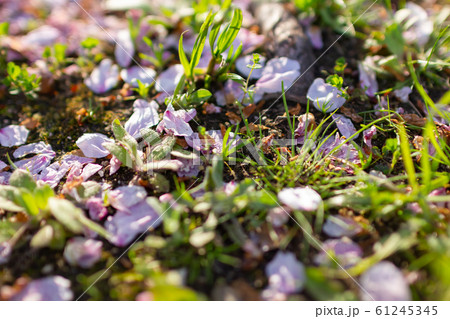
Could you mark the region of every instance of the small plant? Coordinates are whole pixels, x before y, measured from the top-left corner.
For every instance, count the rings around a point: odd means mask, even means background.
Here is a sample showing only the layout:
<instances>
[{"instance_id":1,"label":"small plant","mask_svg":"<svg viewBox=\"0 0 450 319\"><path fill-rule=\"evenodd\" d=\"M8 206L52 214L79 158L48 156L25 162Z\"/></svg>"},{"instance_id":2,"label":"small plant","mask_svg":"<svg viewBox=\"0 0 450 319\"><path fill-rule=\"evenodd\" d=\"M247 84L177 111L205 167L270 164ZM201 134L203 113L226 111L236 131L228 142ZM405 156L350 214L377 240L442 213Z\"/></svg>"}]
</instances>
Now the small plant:
<instances>
[{"instance_id":1,"label":"small plant","mask_svg":"<svg viewBox=\"0 0 450 319\"><path fill-rule=\"evenodd\" d=\"M154 56L146 55L148 54L140 53L139 55L142 59L146 60L153 64L157 69L163 69L166 64L171 60L172 56L171 56L164 58L164 47L162 43L159 43L157 46L149 37L143 36L143 40L152 50Z\"/></svg>"},{"instance_id":2,"label":"small plant","mask_svg":"<svg viewBox=\"0 0 450 319\"><path fill-rule=\"evenodd\" d=\"M30 245L35 248L51 247L52 248L60 248L64 247L66 237L68 237L70 233L77 234L83 233L87 228L101 235L106 238L110 238L108 232L101 226L97 224L85 216L82 210L78 208L68 200L56 197L54 192L50 186L46 184L38 185L29 172L21 169L16 169L11 176L9 181L10 185L0 185L0 209L10 212L24 212L26 215L26 220L8 242L11 248L19 241L26 230L37 230L31 240ZM101 190L101 185L95 182L89 182L90 184L80 185L75 189L80 197L86 199Z\"/></svg>"},{"instance_id":3,"label":"small plant","mask_svg":"<svg viewBox=\"0 0 450 319\"><path fill-rule=\"evenodd\" d=\"M9 93L13 95L17 95L21 93L25 94L26 98L33 99L37 98L37 93L39 90L39 86L41 78L34 74L29 74L25 67L21 67L12 62L7 63L7 75L3 82L9 89Z\"/></svg>"},{"instance_id":4,"label":"small plant","mask_svg":"<svg viewBox=\"0 0 450 319\"><path fill-rule=\"evenodd\" d=\"M170 135L160 138L160 134L149 128L140 130L142 143L140 143L125 130L118 120L114 120L112 124L113 131L116 141L111 143L104 143L103 146L125 166L133 169L139 172L143 173L156 170L172 170L177 171L180 167L181 162L166 159L171 155L178 158L189 159L196 159L196 154L186 151L180 146L175 144L175 137ZM145 153L141 153L145 149Z\"/></svg>"},{"instance_id":5,"label":"small plant","mask_svg":"<svg viewBox=\"0 0 450 319\"><path fill-rule=\"evenodd\" d=\"M146 99L148 96L150 88L150 85L148 84L143 83L138 79L137 78L138 88L133 88L133 90L139 94L142 98Z\"/></svg>"}]
</instances>

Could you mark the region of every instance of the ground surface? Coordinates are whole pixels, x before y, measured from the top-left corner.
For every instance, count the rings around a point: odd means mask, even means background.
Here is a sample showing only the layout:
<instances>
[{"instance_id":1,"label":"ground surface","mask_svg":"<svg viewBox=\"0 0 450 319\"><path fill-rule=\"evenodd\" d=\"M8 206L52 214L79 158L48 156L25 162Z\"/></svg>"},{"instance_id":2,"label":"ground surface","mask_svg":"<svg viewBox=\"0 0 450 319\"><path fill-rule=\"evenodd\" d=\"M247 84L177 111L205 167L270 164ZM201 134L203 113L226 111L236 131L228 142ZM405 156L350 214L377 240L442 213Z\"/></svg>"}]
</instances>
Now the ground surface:
<instances>
[{"instance_id":1,"label":"ground surface","mask_svg":"<svg viewBox=\"0 0 450 319\"><path fill-rule=\"evenodd\" d=\"M450 194L449 178L450 166L448 16L450 8L435 0L401 7L395 2L352 1L344 5L332 0L280 3L280 20L267 33L257 11L261 4L243 0L231 4L186 1L148 5L144 0L138 8L118 8L116 1L95 2L85 1L6 1L0 9L0 45L0 162L0 249L0 299L165 300L446 300L450 299L449 238ZM217 53L216 67L211 70L210 28L231 23L240 33L229 37L236 51L240 41L249 60L241 67ZM133 90L120 71L135 66L155 69L154 76L144 75L149 87ZM184 63L178 40L185 30L183 42L189 64L196 49L195 40L206 36L205 47L192 75ZM295 25L283 31L305 44L299 47L290 42L286 55L272 50L280 47L277 28L290 18ZM176 167L149 174L139 162L160 163L160 147ZM36 149L25 157L31 160L25 165L14 152L25 145L42 142L52 147L48 154ZM143 129L153 128L163 141L158 145L132 133L127 124ZM92 140L82 143L86 133L101 133L112 139L119 151L104 150L102 142ZM124 161L115 173L113 161L125 153L134 160ZM166 71L182 63L178 79ZM208 98L195 100L192 96L207 89ZM209 11L219 12L202 30ZM254 73L263 70L263 77L246 78L251 68ZM143 114L135 104L139 98L145 101ZM202 152L196 151L188 139L196 139ZM108 58L115 66L97 69ZM266 67L252 53L267 57ZM326 80L315 91L313 79ZM132 153L133 143L138 143L142 153ZM152 40L153 48L142 40L143 35ZM286 102L282 97L281 81L286 89ZM225 38L229 29L222 27L219 32ZM129 132L120 137L121 124ZM191 121L185 114L197 110ZM143 58L144 53L153 57L150 63ZM68 154L80 156L69 163ZM180 80L185 85L173 94ZM158 111L148 101L158 101ZM235 19L239 14L241 8L244 20ZM201 165L191 159L201 157ZM41 78L38 84L31 74Z\"/></svg>"}]
</instances>

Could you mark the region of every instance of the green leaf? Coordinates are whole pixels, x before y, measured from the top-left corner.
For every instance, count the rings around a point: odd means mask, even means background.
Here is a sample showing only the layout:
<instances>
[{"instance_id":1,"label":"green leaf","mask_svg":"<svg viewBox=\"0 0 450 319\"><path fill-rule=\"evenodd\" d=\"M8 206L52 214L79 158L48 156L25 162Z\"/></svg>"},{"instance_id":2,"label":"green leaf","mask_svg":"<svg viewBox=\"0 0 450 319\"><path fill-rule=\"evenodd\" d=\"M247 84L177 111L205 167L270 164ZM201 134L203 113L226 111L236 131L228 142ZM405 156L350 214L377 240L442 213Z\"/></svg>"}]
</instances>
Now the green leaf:
<instances>
[{"instance_id":1,"label":"green leaf","mask_svg":"<svg viewBox=\"0 0 450 319\"><path fill-rule=\"evenodd\" d=\"M96 232L107 239L110 238L110 234L101 226L92 221L85 216L82 210L78 208L69 201L64 199L56 198L50 198L49 203L49 207L50 211L55 218L70 231L77 234L82 233L85 227L86 227Z\"/></svg>"},{"instance_id":2,"label":"green leaf","mask_svg":"<svg viewBox=\"0 0 450 319\"><path fill-rule=\"evenodd\" d=\"M243 17L241 9L234 9L233 16L231 22L227 25L226 29L220 34L214 54L216 56L217 56L226 51L227 48L232 44L236 37L241 27Z\"/></svg>"},{"instance_id":3,"label":"green leaf","mask_svg":"<svg viewBox=\"0 0 450 319\"><path fill-rule=\"evenodd\" d=\"M174 146L176 141L175 137L171 136L166 136L161 142L154 146L150 153L149 158L153 161L158 161L163 159L167 157L167 156L172 150Z\"/></svg>"},{"instance_id":4,"label":"green leaf","mask_svg":"<svg viewBox=\"0 0 450 319\"><path fill-rule=\"evenodd\" d=\"M7 199L1 196L0 197L0 209L7 211L14 212L19 212L25 210L20 206L16 205L14 202Z\"/></svg>"},{"instance_id":5,"label":"green leaf","mask_svg":"<svg viewBox=\"0 0 450 319\"><path fill-rule=\"evenodd\" d=\"M384 42L390 51L398 57L396 58L402 59L404 48L405 43L403 38L401 26L395 23L390 25L386 28L386 29Z\"/></svg>"},{"instance_id":6,"label":"green leaf","mask_svg":"<svg viewBox=\"0 0 450 319\"><path fill-rule=\"evenodd\" d=\"M243 84L245 81L246 80L239 75L234 73L224 73L217 79L221 82L224 82L229 79L238 83Z\"/></svg>"},{"instance_id":7,"label":"green leaf","mask_svg":"<svg viewBox=\"0 0 450 319\"><path fill-rule=\"evenodd\" d=\"M42 210L46 208L48 203L48 199L52 197L54 197L54 192L52 188L47 184L44 184L44 185L40 187L35 189L34 194L35 201L38 208Z\"/></svg>"},{"instance_id":8,"label":"green leaf","mask_svg":"<svg viewBox=\"0 0 450 319\"><path fill-rule=\"evenodd\" d=\"M179 41L179 55L180 61L184 69L186 77L190 78L191 76L190 69L190 65L185 53L183 45L183 34L181 34Z\"/></svg>"},{"instance_id":9,"label":"green leaf","mask_svg":"<svg viewBox=\"0 0 450 319\"><path fill-rule=\"evenodd\" d=\"M81 42L81 46L86 49L92 49L96 47L99 43L99 40L91 37L89 37L87 38Z\"/></svg>"},{"instance_id":10,"label":"green leaf","mask_svg":"<svg viewBox=\"0 0 450 319\"><path fill-rule=\"evenodd\" d=\"M56 43L54 46L54 55L56 59L59 63L64 63L66 57L66 53L67 45L59 43Z\"/></svg>"},{"instance_id":11,"label":"green leaf","mask_svg":"<svg viewBox=\"0 0 450 319\"><path fill-rule=\"evenodd\" d=\"M21 169L16 169L12 174L8 183L12 186L20 188L24 188L33 192L36 187L36 183L33 178L31 174L25 170Z\"/></svg>"},{"instance_id":12,"label":"green leaf","mask_svg":"<svg viewBox=\"0 0 450 319\"><path fill-rule=\"evenodd\" d=\"M146 141L151 146L160 141L160 135L156 131L149 128L144 128L146 129L141 129L140 132L142 139Z\"/></svg>"},{"instance_id":13,"label":"green leaf","mask_svg":"<svg viewBox=\"0 0 450 319\"><path fill-rule=\"evenodd\" d=\"M15 203L16 203L23 207L27 213L34 216L39 214L39 209L32 193L27 190L23 189L17 197L16 196Z\"/></svg>"},{"instance_id":14,"label":"green leaf","mask_svg":"<svg viewBox=\"0 0 450 319\"><path fill-rule=\"evenodd\" d=\"M112 127L113 133L116 139L120 141L123 141L124 138L127 134L127 132L121 124L119 120L117 119L115 119L112 123Z\"/></svg>"},{"instance_id":15,"label":"green leaf","mask_svg":"<svg viewBox=\"0 0 450 319\"><path fill-rule=\"evenodd\" d=\"M87 199L96 195L100 192L101 188L100 184L94 181L86 181L79 185L78 185L76 189L78 194L81 199Z\"/></svg>"},{"instance_id":16,"label":"green leaf","mask_svg":"<svg viewBox=\"0 0 450 319\"><path fill-rule=\"evenodd\" d=\"M53 239L54 235L54 231L53 227L49 225L46 225L40 229L33 237L30 242L30 246L34 248L42 248L46 247L50 245Z\"/></svg>"},{"instance_id":17,"label":"green leaf","mask_svg":"<svg viewBox=\"0 0 450 319\"><path fill-rule=\"evenodd\" d=\"M200 60L204 47L209 28L211 22L214 15L212 15L210 11L206 19L202 25L199 33L194 44L190 64L190 74L193 75L195 67L197 66Z\"/></svg>"},{"instance_id":18,"label":"green leaf","mask_svg":"<svg viewBox=\"0 0 450 319\"><path fill-rule=\"evenodd\" d=\"M69 230L74 233L78 234L83 232L83 224L79 221L83 218L83 214L82 210L73 205L70 201L54 197L49 199L48 206L53 216L63 225Z\"/></svg>"},{"instance_id":19,"label":"green leaf","mask_svg":"<svg viewBox=\"0 0 450 319\"><path fill-rule=\"evenodd\" d=\"M1 23L0 24L0 36L7 35L8 35L9 29L9 22L3 22Z\"/></svg>"},{"instance_id":20,"label":"green leaf","mask_svg":"<svg viewBox=\"0 0 450 319\"><path fill-rule=\"evenodd\" d=\"M208 100L212 95L212 94L209 90L205 89L199 89L190 95L188 100L189 104L197 104L195 105L201 104Z\"/></svg>"},{"instance_id":21,"label":"green leaf","mask_svg":"<svg viewBox=\"0 0 450 319\"><path fill-rule=\"evenodd\" d=\"M111 142L107 142L102 144L102 146L106 149L120 161L124 165L130 168L133 168L133 161L130 155L127 151L126 149L121 146Z\"/></svg>"},{"instance_id":22,"label":"green leaf","mask_svg":"<svg viewBox=\"0 0 450 319\"><path fill-rule=\"evenodd\" d=\"M216 23L212 28L209 35L209 41L211 50L214 56L214 45L219 34L220 29L221 25L220 23Z\"/></svg>"}]
</instances>

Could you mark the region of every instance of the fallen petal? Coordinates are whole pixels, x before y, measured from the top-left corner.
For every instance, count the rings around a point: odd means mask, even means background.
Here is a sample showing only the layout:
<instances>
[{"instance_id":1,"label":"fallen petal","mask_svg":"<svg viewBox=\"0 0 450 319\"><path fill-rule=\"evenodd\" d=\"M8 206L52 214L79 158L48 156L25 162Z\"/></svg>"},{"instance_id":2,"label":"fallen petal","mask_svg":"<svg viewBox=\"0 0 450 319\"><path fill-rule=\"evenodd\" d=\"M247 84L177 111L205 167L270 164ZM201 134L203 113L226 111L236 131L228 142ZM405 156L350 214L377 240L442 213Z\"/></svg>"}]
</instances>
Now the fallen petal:
<instances>
[{"instance_id":1,"label":"fallen petal","mask_svg":"<svg viewBox=\"0 0 450 319\"><path fill-rule=\"evenodd\" d=\"M79 266L86 269L90 268L100 259L102 250L102 242L92 239L88 239L81 237L75 237L68 240L64 250L64 258L70 265L75 266Z\"/></svg>"},{"instance_id":2,"label":"fallen petal","mask_svg":"<svg viewBox=\"0 0 450 319\"><path fill-rule=\"evenodd\" d=\"M27 139L29 131L29 130L24 127L25 126L15 125L10 125L0 129L0 145L1 145L5 147L10 147L20 145L25 143Z\"/></svg>"},{"instance_id":3,"label":"fallen petal","mask_svg":"<svg viewBox=\"0 0 450 319\"><path fill-rule=\"evenodd\" d=\"M101 158L109 155L109 151L106 150L102 145L103 143L108 142L115 142L104 134L96 133L85 133L76 141L76 145L80 148L85 156L95 158Z\"/></svg>"},{"instance_id":4,"label":"fallen petal","mask_svg":"<svg viewBox=\"0 0 450 319\"><path fill-rule=\"evenodd\" d=\"M73 294L70 288L71 284L69 280L64 278L60 276L52 276L45 278L34 280L29 283L18 293L14 295L11 299L13 301L68 301L73 299Z\"/></svg>"},{"instance_id":5,"label":"fallen petal","mask_svg":"<svg viewBox=\"0 0 450 319\"><path fill-rule=\"evenodd\" d=\"M407 282L401 271L390 262L386 261L382 261L368 269L361 277L360 282L363 289L360 290L362 300L367 301L407 301L411 300L411 293Z\"/></svg>"},{"instance_id":6,"label":"fallen petal","mask_svg":"<svg viewBox=\"0 0 450 319\"><path fill-rule=\"evenodd\" d=\"M282 190L278 193L278 199L285 205L294 210L300 210L310 212L317 210L321 204L322 200L319 194L314 190L308 187L302 188L286 188Z\"/></svg>"}]
</instances>

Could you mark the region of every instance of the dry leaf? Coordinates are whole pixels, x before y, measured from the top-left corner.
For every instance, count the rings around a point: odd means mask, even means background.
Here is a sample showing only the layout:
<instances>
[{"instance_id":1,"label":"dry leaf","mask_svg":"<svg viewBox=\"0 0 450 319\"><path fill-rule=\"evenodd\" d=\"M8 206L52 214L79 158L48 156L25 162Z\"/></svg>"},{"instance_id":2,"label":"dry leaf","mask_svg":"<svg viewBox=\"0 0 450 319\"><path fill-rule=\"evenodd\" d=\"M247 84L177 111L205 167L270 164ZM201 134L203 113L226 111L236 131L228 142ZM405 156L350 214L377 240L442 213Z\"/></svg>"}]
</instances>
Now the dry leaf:
<instances>
[{"instance_id":1,"label":"dry leaf","mask_svg":"<svg viewBox=\"0 0 450 319\"><path fill-rule=\"evenodd\" d=\"M344 106L340 108L340 110L346 117L350 118L356 123L360 123L364 120L363 119L360 115L358 115L354 109L345 107Z\"/></svg>"}]
</instances>

